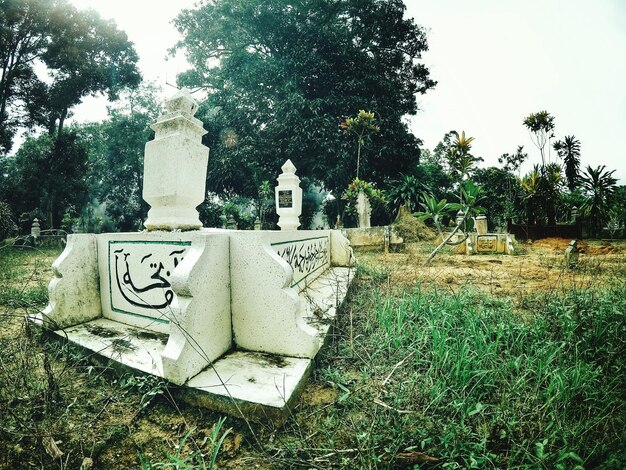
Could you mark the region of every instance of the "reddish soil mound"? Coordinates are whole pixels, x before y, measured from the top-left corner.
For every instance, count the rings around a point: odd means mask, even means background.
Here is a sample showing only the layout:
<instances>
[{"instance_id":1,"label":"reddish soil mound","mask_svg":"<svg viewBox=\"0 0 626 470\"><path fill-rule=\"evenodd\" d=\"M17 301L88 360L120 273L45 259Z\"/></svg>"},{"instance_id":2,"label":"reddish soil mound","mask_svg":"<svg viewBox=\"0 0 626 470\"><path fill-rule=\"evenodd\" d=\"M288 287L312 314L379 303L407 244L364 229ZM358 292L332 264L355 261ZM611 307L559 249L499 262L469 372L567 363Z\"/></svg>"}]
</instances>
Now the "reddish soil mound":
<instances>
[{"instance_id":1,"label":"reddish soil mound","mask_svg":"<svg viewBox=\"0 0 626 470\"><path fill-rule=\"evenodd\" d=\"M585 242L579 240L577 246L580 252L589 255L605 255L615 253L620 253L622 250L618 247L613 245L607 241L603 241L598 245L595 244L591 245ZM564 251L572 239L560 238L547 238L538 240L532 243L533 248L547 249L555 251Z\"/></svg>"},{"instance_id":2,"label":"reddish soil mound","mask_svg":"<svg viewBox=\"0 0 626 470\"><path fill-rule=\"evenodd\" d=\"M561 238L547 238L541 239L532 243L533 248L538 248L551 249L555 251L564 251L567 247L571 241L571 239ZM583 242L579 241L578 244L579 249L581 249L583 245L587 245Z\"/></svg>"},{"instance_id":3,"label":"reddish soil mound","mask_svg":"<svg viewBox=\"0 0 626 470\"><path fill-rule=\"evenodd\" d=\"M589 255L604 255L616 253L620 253L622 250L621 248L613 245L609 242L604 241L599 245L589 245L585 244L582 247L580 243L578 244L580 252Z\"/></svg>"}]
</instances>

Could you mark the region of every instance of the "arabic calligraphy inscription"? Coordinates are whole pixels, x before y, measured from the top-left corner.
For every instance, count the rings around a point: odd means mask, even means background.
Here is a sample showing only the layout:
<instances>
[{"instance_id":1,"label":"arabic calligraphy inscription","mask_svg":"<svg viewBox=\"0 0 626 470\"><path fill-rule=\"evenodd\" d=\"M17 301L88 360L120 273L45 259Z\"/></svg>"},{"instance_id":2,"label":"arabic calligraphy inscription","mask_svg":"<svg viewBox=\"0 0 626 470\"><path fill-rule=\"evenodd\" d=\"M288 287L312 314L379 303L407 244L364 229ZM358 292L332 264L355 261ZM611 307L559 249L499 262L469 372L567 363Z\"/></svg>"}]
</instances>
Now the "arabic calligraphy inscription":
<instances>
[{"instance_id":1,"label":"arabic calligraphy inscription","mask_svg":"<svg viewBox=\"0 0 626 470\"><path fill-rule=\"evenodd\" d=\"M477 252L497 252L497 237L492 235L483 235L477 237Z\"/></svg>"},{"instance_id":2,"label":"arabic calligraphy inscription","mask_svg":"<svg viewBox=\"0 0 626 470\"><path fill-rule=\"evenodd\" d=\"M283 258L293 268L294 274L292 285L298 284L304 278L321 268L329 266L330 262L329 255L329 241L328 236L304 240L298 240L274 244L274 248L277 254Z\"/></svg>"},{"instance_id":3,"label":"arabic calligraphy inscription","mask_svg":"<svg viewBox=\"0 0 626 470\"><path fill-rule=\"evenodd\" d=\"M153 319L158 322L167 323L166 315L175 295L171 287L171 276L174 270L183 259L191 242L163 241L109 241L109 279L111 307L113 311Z\"/></svg>"}]
</instances>

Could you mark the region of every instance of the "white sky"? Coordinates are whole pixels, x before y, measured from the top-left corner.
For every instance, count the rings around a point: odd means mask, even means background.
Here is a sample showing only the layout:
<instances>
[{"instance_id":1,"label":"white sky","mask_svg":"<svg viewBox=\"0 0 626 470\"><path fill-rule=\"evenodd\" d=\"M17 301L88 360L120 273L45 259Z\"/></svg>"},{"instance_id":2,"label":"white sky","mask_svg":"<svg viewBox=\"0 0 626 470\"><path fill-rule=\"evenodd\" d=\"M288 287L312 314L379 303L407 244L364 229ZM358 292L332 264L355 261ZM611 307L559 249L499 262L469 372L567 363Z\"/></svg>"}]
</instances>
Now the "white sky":
<instances>
[{"instance_id":1,"label":"white sky","mask_svg":"<svg viewBox=\"0 0 626 470\"><path fill-rule=\"evenodd\" d=\"M503 152L512 152L521 144L529 154L529 162L523 170L540 161L539 152L533 145L522 121L529 113L546 109L555 117L557 140L573 133L581 142L582 167L604 164L615 173L621 184L626 184L626 152L623 141L626 137L626 0L405 0L408 16L429 30L429 51L422 56L438 86L418 98L421 110L411 121L411 128L417 136L423 139L426 147L432 149L447 131L454 129L475 137L473 153L486 159L484 165L497 165L497 159ZM192 8L195 0L70 0L79 8L93 8L106 18L112 18L134 43L140 58L139 65L145 79L157 81L169 95L175 91L165 83L175 83L175 74L187 67L182 57L166 59L167 51L179 38L170 22L182 8ZM75 111L76 120L99 120L105 117L105 102L89 99Z\"/></svg>"}]
</instances>

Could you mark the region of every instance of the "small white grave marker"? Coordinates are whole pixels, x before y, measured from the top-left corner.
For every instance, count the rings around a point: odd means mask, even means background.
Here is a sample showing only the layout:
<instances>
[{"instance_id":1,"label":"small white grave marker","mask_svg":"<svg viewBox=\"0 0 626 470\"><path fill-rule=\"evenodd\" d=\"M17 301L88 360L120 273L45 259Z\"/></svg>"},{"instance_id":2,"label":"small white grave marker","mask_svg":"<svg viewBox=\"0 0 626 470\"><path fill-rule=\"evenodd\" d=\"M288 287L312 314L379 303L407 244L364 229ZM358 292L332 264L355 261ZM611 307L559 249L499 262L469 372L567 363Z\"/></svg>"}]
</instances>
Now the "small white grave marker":
<instances>
[{"instance_id":1,"label":"small white grave marker","mask_svg":"<svg viewBox=\"0 0 626 470\"><path fill-rule=\"evenodd\" d=\"M279 217L278 226L283 230L296 230L300 225L299 219L302 209L302 190L299 185L300 181L299 177L295 174L296 169L291 160L287 160L281 169L284 172L277 178L278 184L275 188L276 210Z\"/></svg>"},{"instance_id":2,"label":"small white grave marker","mask_svg":"<svg viewBox=\"0 0 626 470\"><path fill-rule=\"evenodd\" d=\"M368 196L362 191L358 192L357 201L358 226L358 228L371 228L371 223L370 219L371 217L371 207Z\"/></svg>"}]
</instances>

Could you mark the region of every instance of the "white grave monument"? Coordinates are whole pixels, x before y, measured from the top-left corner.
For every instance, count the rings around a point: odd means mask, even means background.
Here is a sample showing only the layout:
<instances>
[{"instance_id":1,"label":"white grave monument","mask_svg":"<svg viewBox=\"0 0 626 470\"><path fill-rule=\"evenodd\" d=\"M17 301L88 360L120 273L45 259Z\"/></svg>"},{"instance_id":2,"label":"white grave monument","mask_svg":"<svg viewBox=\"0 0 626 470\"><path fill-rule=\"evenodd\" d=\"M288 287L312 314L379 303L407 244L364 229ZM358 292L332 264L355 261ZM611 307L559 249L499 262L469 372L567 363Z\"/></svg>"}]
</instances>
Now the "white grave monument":
<instances>
[{"instance_id":1,"label":"white grave monument","mask_svg":"<svg viewBox=\"0 0 626 470\"><path fill-rule=\"evenodd\" d=\"M359 191L357 198L357 204L358 226L360 228L371 228L371 207L368 196L362 191Z\"/></svg>"},{"instance_id":2,"label":"white grave monument","mask_svg":"<svg viewBox=\"0 0 626 470\"><path fill-rule=\"evenodd\" d=\"M181 386L180 396L194 403L236 415L243 409L247 418L283 420L294 403L351 282L354 256L347 240L338 230L297 231L301 195L292 163L285 163L277 191L291 191L293 205L288 210L282 231L244 231L200 228L196 207L203 199L208 151L200 142L204 130L193 114L198 106L188 92L180 91L167 103L167 111L154 125L156 139L146 145L143 196L151 206L145 225L149 231L137 233L91 234L69 234L66 248L53 265L54 277L49 286L49 306L34 320L49 330L54 337L64 338L100 357L139 371L162 377Z\"/></svg>"},{"instance_id":3,"label":"white grave monument","mask_svg":"<svg viewBox=\"0 0 626 470\"><path fill-rule=\"evenodd\" d=\"M295 175L296 169L291 160L287 160L281 169L284 172L277 178L278 184L275 188L276 210L279 217L278 226L283 230L296 230L300 225L299 217L302 210L302 190L299 185L300 181L299 177Z\"/></svg>"}]
</instances>

